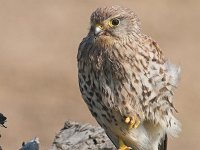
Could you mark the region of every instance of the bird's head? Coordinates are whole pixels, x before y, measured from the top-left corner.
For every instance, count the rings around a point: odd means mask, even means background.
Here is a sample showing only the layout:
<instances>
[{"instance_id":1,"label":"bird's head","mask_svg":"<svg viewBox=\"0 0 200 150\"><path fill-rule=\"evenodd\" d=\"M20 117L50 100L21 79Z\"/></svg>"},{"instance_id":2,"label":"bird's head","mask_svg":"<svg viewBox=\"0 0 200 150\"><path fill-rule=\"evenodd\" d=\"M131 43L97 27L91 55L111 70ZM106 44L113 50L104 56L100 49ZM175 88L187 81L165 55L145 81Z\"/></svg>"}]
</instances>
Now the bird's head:
<instances>
[{"instance_id":1,"label":"bird's head","mask_svg":"<svg viewBox=\"0 0 200 150\"><path fill-rule=\"evenodd\" d=\"M91 26L90 30L89 35L96 37L94 38L99 38L99 37L103 38L107 37L114 38L125 38L128 36L132 35L132 34L140 32L140 23L138 18L134 13L132 10L118 6L112 6L110 7L98 8L92 13L90 21L91 22Z\"/></svg>"}]
</instances>

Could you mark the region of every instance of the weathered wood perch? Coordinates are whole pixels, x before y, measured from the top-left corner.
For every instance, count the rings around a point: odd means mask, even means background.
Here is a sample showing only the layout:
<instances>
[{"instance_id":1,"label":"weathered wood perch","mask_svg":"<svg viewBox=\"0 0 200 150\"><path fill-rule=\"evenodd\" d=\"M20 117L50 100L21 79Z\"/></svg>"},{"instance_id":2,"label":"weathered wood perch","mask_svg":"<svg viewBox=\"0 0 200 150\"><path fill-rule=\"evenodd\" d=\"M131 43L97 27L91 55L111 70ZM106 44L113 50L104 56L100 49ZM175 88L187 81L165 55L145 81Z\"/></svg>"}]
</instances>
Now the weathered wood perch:
<instances>
[{"instance_id":1,"label":"weathered wood perch","mask_svg":"<svg viewBox=\"0 0 200 150\"><path fill-rule=\"evenodd\" d=\"M115 146L112 143L107 136L104 131L101 127L96 127L89 124L85 124L72 121L66 121L66 122L63 129L62 128L58 134L57 134L55 138L52 147L51 146L50 150L95 150L116 150Z\"/></svg>"}]
</instances>

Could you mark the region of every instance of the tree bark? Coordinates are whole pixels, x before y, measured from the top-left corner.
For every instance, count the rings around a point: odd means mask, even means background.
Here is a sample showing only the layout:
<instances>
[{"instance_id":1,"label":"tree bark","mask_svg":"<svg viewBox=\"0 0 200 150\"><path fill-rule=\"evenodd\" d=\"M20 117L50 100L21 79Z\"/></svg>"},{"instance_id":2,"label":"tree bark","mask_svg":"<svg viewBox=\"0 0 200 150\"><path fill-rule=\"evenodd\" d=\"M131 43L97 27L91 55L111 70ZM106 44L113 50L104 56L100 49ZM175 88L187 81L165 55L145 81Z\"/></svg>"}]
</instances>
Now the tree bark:
<instances>
[{"instance_id":1,"label":"tree bark","mask_svg":"<svg viewBox=\"0 0 200 150\"><path fill-rule=\"evenodd\" d=\"M64 126L64 128L60 130L60 131L56 136L53 143L52 147L48 150L89 150L87 149L96 150L116 150L115 146L112 143L107 136L104 131L101 127L96 127L89 124L85 124L72 121L67 121Z\"/></svg>"}]
</instances>

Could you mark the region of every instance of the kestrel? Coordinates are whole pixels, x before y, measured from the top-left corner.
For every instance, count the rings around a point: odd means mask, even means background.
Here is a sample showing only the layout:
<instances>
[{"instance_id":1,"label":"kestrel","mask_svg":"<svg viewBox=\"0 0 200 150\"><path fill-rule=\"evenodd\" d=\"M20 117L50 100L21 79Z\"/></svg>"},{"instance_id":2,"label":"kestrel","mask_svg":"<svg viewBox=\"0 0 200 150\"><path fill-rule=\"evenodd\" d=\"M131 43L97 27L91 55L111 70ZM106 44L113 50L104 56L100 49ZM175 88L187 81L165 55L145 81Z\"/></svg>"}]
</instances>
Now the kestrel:
<instances>
[{"instance_id":1,"label":"kestrel","mask_svg":"<svg viewBox=\"0 0 200 150\"><path fill-rule=\"evenodd\" d=\"M104 128L107 135L119 150L127 150L131 149L138 150L167 150L167 134L175 136L180 132L180 124L173 114L176 110L174 107L172 99L174 90L177 86L180 74L180 68L170 62L164 57L162 52L157 43L148 36L142 33L140 29L140 22L138 18L132 10L118 6L113 6L96 9L92 14L90 20L91 26L88 35L84 38L80 44L77 57L78 63L78 74L80 90L83 98L92 114L96 119L100 126Z\"/></svg>"}]
</instances>

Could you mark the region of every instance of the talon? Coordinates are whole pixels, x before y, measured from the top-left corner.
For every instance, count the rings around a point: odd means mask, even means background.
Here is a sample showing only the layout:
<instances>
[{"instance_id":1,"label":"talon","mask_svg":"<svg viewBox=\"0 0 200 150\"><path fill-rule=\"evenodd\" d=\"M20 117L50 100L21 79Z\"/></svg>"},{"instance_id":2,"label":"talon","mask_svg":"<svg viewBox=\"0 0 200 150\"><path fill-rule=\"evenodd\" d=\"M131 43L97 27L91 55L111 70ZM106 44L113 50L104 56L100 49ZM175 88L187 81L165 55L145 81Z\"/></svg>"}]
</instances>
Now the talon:
<instances>
[{"instance_id":1,"label":"talon","mask_svg":"<svg viewBox=\"0 0 200 150\"><path fill-rule=\"evenodd\" d=\"M119 138L119 149L117 150L132 150L132 148L125 145L125 144L122 139Z\"/></svg>"},{"instance_id":2,"label":"talon","mask_svg":"<svg viewBox=\"0 0 200 150\"><path fill-rule=\"evenodd\" d=\"M140 120L139 119L137 120L136 121L134 125L135 130L139 125L140 124Z\"/></svg>"},{"instance_id":3,"label":"talon","mask_svg":"<svg viewBox=\"0 0 200 150\"><path fill-rule=\"evenodd\" d=\"M131 121L130 117L126 117L125 119L125 123L127 123L127 124Z\"/></svg>"},{"instance_id":4,"label":"talon","mask_svg":"<svg viewBox=\"0 0 200 150\"><path fill-rule=\"evenodd\" d=\"M135 129L139 126L140 122L139 118L136 116L132 116L134 117L126 117L125 119L125 123L129 125L128 127L129 129L134 128L135 128Z\"/></svg>"}]
</instances>

